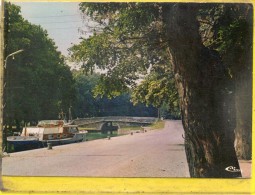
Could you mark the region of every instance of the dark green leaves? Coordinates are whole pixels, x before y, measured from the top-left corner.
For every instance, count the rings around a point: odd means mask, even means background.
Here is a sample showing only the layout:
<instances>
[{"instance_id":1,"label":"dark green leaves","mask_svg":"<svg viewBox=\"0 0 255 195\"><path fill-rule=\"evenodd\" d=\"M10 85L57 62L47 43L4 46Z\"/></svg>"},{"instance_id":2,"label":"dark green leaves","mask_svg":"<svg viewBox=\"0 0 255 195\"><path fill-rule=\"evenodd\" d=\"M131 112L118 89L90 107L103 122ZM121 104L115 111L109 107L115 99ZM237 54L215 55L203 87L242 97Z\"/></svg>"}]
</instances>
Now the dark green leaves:
<instances>
[{"instance_id":1,"label":"dark green leaves","mask_svg":"<svg viewBox=\"0 0 255 195\"><path fill-rule=\"evenodd\" d=\"M74 82L69 67L65 64L64 59L56 49L55 43L49 38L46 31L39 26L30 24L28 21L24 20L20 14L20 8L14 5L7 3L5 8L7 17L5 21L6 28L5 35L6 45L5 56L20 49L24 49L23 52L15 56L15 59L9 58L7 62L7 68L5 74L6 85L5 92L5 101L6 105L4 112L5 121L11 121L15 120L28 122L29 121L35 121L45 119L55 119L58 117L58 113L62 110L66 112L75 99L75 94L73 86Z\"/></svg>"}]
</instances>

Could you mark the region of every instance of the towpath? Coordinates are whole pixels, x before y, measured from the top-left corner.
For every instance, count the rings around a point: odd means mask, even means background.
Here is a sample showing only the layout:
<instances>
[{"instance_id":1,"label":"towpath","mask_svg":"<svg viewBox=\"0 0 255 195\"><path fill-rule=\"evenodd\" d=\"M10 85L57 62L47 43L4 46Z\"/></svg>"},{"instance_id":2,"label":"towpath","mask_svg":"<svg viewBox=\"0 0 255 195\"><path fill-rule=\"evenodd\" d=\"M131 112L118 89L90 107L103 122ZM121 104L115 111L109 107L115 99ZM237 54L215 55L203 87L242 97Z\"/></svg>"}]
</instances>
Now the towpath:
<instances>
[{"instance_id":1,"label":"towpath","mask_svg":"<svg viewBox=\"0 0 255 195\"><path fill-rule=\"evenodd\" d=\"M106 139L72 144L60 146L55 146L51 151L45 148L21 152L13 153L8 157L3 157L2 168L2 175L34 176L80 176L103 177L189 177L188 168L184 148L182 135L183 129L180 121L166 121L164 130L155 130L144 133L135 133L132 135L128 135Z\"/></svg>"}]
</instances>

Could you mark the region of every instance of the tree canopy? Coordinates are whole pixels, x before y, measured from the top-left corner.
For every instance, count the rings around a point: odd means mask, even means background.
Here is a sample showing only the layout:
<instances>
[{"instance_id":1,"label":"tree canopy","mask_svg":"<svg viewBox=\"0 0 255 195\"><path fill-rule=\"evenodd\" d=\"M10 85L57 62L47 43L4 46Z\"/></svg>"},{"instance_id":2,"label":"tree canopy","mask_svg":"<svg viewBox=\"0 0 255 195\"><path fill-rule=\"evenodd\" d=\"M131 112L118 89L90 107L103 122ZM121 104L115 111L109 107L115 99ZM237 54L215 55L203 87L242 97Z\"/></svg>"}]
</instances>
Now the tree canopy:
<instances>
[{"instance_id":1,"label":"tree canopy","mask_svg":"<svg viewBox=\"0 0 255 195\"><path fill-rule=\"evenodd\" d=\"M119 14L114 14L115 10L117 12L118 8L129 6L129 4L114 3L104 4L92 4L82 3L80 9L84 11L100 24L100 30L94 29L95 31L94 35L81 41L80 45L74 45L70 50L72 55L71 56L73 60L84 63L84 69L87 71L92 70L96 67L108 70L104 77L111 79L115 78L121 85L116 85L116 90L122 91L128 88L124 86L129 86L134 84L134 80L139 78L138 72L144 73L150 65L150 60L155 62L158 55L153 56L153 53L148 51L149 48L140 43L150 40L146 37L141 37L142 33L137 31L144 30L140 24L135 22L136 21L134 13L127 12L126 14L130 14L130 18L120 12ZM106 6L100 16L100 13L93 15L93 11L98 6ZM146 18L151 16L151 8L146 11L141 8L144 13L143 17ZM103 17L109 15L110 19ZM143 20L138 20L144 23L144 18ZM88 5L88 9L84 8ZM127 20L128 17L131 20ZM132 23L132 17L134 21Z\"/></svg>"},{"instance_id":2,"label":"tree canopy","mask_svg":"<svg viewBox=\"0 0 255 195\"><path fill-rule=\"evenodd\" d=\"M70 48L71 59L79 63L83 62L83 67L86 72L91 72L97 68L107 70L107 73L103 75L102 82L100 88L102 94L116 95L120 92L127 90L129 86L136 86L135 80L139 79L142 75L146 75L151 66L161 64L169 67L168 50L166 31L164 17L164 9L168 6L175 6L175 3L80 3L80 9L83 14L90 16L91 20L97 23L90 31L95 33L88 38L84 38L80 43ZM235 70L238 66L235 65L236 59L243 55L245 42L247 42L248 30L247 18L251 7L239 4L197 4L195 9L198 11L196 16L198 21L200 38L203 44L211 49L218 51L223 59L232 63L226 63L230 72L228 74L234 74L240 70Z\"/></svg>"},{"instance_id":3,"label":"tree canopy","mask_svg":"<svg viewBox=\"0 0 255 195\"><path fill-rule=\"evenodd\" d=\"M96 86L95 93L98 95L105 95L109 97L114 97L133 89L132 99L135 104L140 102L159 107L165 102L172 106L175 110L178 110L178 97L173 80L174 74L167 74L171 72L168 58L164 50L166 48L162 39L162 24L160 16L159 4L135 3L106 3L102 4L98 3L80 3L80 10L85 14L89 15L93 21L99 23L91 30L95 33L88 38L83 40L78 44L70 48L71 59L79 63L83 63L83 67L86 72L92 72L97 68L107 71L101 75L101 82ZM145 93L140 93L144 90L152 92L145 97ZM146 77L142 84L136 81ZM170 81L165 81L172 75ZM170 91L174 93L169 95ZM157 88L160 84L162 87Z\"/></svg>"}]
</instances>

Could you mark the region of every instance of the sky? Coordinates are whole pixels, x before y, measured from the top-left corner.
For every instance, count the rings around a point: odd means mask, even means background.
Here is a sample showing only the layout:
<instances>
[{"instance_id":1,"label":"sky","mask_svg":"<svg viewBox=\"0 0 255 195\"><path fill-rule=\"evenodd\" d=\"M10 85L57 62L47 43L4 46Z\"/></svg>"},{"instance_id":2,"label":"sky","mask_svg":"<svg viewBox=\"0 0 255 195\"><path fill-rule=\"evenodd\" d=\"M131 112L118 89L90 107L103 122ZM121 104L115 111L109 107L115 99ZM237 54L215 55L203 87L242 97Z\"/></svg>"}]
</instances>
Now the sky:
<instances>
[{"instance_id":1,"label":"sky","mask_svg":"<svg viewBox=\"0 0 255 195\"><path fill-rule=\"evenodd\" d=\"M65 56L69 55L67 49L73 45L71 44L75 44L79 43L79 38L82 36L87 36L80 34L78 28L86 29L82 18L80 14L79 7L79 2L15 2L15 4L21 7L21 15L32 24L40 25L43 29L47 30L49 37L53 39L58 49Z\"/></svg>"}]
</instances>

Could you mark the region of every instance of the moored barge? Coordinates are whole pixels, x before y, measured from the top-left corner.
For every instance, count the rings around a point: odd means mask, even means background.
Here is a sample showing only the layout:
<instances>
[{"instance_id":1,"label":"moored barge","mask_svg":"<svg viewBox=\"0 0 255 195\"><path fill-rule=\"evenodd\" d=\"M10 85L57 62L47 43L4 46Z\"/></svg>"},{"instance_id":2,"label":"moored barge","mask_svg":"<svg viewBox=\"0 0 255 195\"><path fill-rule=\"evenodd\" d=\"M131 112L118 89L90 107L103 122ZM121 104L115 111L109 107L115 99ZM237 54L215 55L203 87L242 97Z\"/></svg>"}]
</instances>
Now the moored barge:
<instances>
[{"instance_id":1,"label":"moored barge","mask_svg":"<svg viewBox=\"0 0 255 195\"><path fill-rule=\"evenodd\" d=\"M67 144L72 143L84 141L86 139L86 135L87 131L79 131L77 125L73 125L69 123L67 123L63 120L44 120L39 122L37 126L33 127L24 127L20 136L11 136L7 137L7 142L13 146L15 152L16 151L20 151L24 150L37 148L41 147L45 147L49 143L54 146L55 145Z\"/></svg>"}]
</instances>

